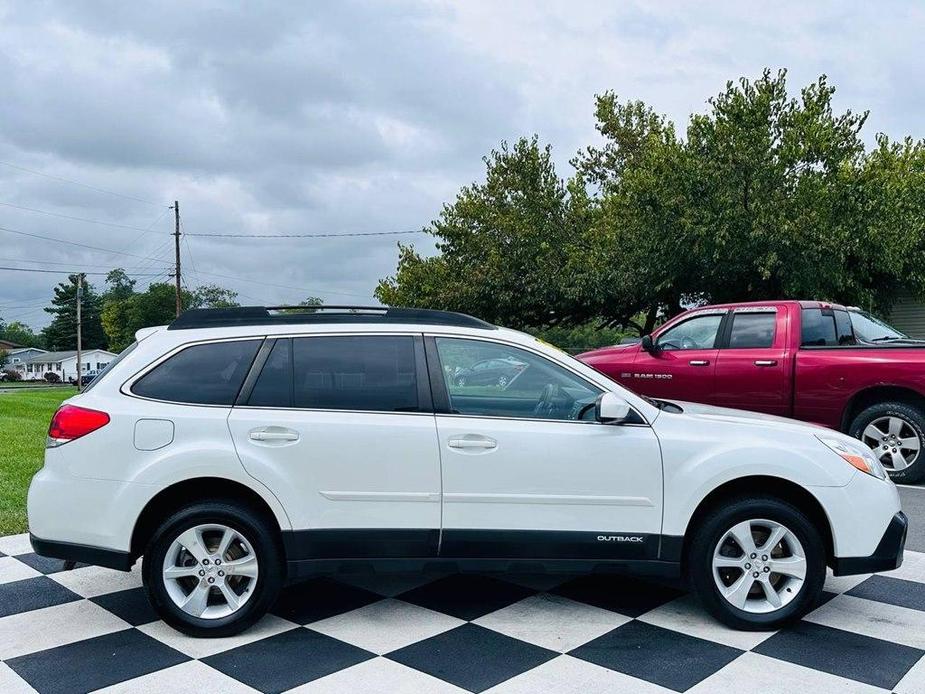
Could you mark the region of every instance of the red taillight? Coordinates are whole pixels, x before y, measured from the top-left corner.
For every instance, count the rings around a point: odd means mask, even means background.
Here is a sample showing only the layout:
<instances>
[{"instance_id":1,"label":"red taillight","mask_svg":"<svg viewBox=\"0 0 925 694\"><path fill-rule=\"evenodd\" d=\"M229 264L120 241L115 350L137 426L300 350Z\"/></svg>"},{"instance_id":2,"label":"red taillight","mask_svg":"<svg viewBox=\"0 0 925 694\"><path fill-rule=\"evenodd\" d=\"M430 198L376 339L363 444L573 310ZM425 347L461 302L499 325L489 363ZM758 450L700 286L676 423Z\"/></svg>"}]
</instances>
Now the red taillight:
<instances>
[{"instance_id":1,"label":"red taillight","mask_svg":"<svg viewBox=\"0 0 925 694\"><path fill-rule=\"evenodd\" d=\"M59 408L53 416L48 433L48 446L53 447L78 438L90 433L108 424L110 420L108 413L68 404Z\"/></svg>"}]
</instances>

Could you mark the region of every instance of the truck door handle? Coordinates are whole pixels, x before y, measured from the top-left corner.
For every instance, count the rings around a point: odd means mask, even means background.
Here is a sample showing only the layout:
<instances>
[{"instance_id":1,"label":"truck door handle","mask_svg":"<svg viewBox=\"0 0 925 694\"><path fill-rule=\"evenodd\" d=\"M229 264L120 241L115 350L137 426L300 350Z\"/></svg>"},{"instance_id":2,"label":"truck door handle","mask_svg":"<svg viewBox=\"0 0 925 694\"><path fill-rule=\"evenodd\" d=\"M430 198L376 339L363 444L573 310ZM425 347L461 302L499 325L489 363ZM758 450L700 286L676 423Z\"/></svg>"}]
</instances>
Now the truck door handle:
<instances>
[{"instance_id":1,"label":"truck door handle","mask_svg":"<svg viewBox=\"0 0 925 694\"><path fill-rule=\"evenodd\" d=\"M777 360L767 359L769 360L755 360L754 365L761 367L773 366L777 365Z\"/></svg>"},{"instance_id":2,"label":"truck door handle","mask_svg":"<svg viewBox=\"0 0 925 694\"><path fill-rule=\"evenodd\" d=\"M497 447L497 442L491 438L485 437L454 437L449 439L448 444L450 448L458 448L492 449Z\"/></svg>"},{"instance_id":3,"label":"truck door handle","mask_svg":"<svg viewBox=\"0 0 925 694\"><path fill-rule=\"evenodd\" d=\"M710 364L710 360L690 360L688 365L695 366L706 366Z\"/></svg>"}]
</instances>

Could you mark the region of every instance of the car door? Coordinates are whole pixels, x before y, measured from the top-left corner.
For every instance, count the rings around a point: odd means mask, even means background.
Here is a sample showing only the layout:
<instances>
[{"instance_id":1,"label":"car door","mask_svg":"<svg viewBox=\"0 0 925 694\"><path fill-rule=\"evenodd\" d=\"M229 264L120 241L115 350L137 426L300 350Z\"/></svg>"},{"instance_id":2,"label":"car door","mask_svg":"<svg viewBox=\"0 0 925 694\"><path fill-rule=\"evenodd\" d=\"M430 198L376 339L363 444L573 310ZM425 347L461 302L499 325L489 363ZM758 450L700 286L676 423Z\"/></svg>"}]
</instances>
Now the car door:
<instances>
[{"instance_id":1,"label":"car door","mask_svg":"<svg viewBox=\"0 0 925 694\"><path fill-rule=\"evenodd\" d=\"M227 422L245 470L269 488L283 504L295 530L287 539L288 554L296 559L435 556L440 526L440 472L435 425L420 335L351 334L270 339L262 351L265 361L254 379L249 378Z\"/></svg>"},{"instance_id":2,"label":"car door","mask_svg":"<svg viewBox=\"0 0 925 694\"><path fill-rule=\"evenodd\" d=\"M695 311L669 326L658 334L652 351L640 349L633 364L631 380L626 383L635 391L652 397L685 400L704 403L713 403L715 370L721 326L727 309L707 309L700 311Z\"/></svg>"},{"instance_id":3,"label":"car door","mask_svg":"<svg viewBox=\"0 0 925 694\"><path fill-rule=\"evenodd\" d=\"M787 368L789 364L786 305L737 308L733 310L727 323L716 360L715 381L715 405L785 416L791 413L791 371Z\"/></svg>"},{"instance_id":4,"label":"car door","mask_svg":"<svg viewBox=\"0 0 925 694\"><path fill-rule=\"evenodd\" d=\"M426 339L434 398L443 474L443 527L440 555L450 557L569 559L656 558L661 523L662 471L659 446L653 430L639 417L637 425L604 425L594 421L594 403L603 390L562 364L536 351L495 340L435 335ZM458 385L451 374L485 358L512 358L524 367L508 385Z\"/></svg>"}]
</instances>

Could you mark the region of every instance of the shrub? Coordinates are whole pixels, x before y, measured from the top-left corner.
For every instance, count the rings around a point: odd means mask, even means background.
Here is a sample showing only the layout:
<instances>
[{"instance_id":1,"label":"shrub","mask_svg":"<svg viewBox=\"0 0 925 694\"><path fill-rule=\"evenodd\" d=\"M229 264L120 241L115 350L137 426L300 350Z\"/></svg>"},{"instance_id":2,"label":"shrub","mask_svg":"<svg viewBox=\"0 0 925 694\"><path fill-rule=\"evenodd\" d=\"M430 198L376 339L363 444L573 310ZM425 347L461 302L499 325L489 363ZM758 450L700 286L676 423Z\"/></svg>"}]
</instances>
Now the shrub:
<instances>
[{"instance_id":1,"label":"shrub","mask_svg":"<svg viewBox=\"0 0 925 694\"><path fill-rule=\"evenodd\" d=\"M51 372L46 372L43 377L46 382L51 383L58 383L61 381L61 377L57 373Z\"/></svg>"},{"instance_id":2,"label":"shrub","mask_svg":"<svg viewBox=\"0 0 925 694\"><path fill-rule=\"evenodd\" d=\"M22 375L20 372L13 369L8 369L3 371L4 379L9 382L13 382L22 380Z\"/></svg>"}]
</instances>

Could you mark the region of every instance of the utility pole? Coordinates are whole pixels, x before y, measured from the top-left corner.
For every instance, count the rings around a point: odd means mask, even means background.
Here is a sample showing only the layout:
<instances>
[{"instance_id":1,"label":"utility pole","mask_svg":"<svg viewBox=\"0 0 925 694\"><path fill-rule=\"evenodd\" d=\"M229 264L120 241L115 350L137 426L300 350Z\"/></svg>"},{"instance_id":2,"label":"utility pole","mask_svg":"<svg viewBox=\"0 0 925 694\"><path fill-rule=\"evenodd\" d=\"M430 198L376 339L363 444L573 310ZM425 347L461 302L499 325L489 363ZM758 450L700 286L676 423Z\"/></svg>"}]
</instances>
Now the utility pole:
<instances>
[{"instance_id":1,"label":"utility pole","mask_svg":"<svg viewBox=\"0 0 925 694\"><path fill-rule=\"evenodd\" d=\"M77 357L76 361L77 375L77 387L78 393L82 391L82 307L83 285L83 273L78 273L76 277L77 288L76 293L76 309L77 331Z\"/></svg>"},{"instance_id":2,"label":"utility pole","mask_svg":"<svg viewBox=\"0 0 925 694\"><path fill-rule=\"evenodd\" d=\"M175 287L176 309L176 317L179 317L182 310L181 291L181 270L180 247L180 218L178 201L175 200L173 208L175 215L175 230L174 234L175 240Z\"/></svg>"}]
</instances>

